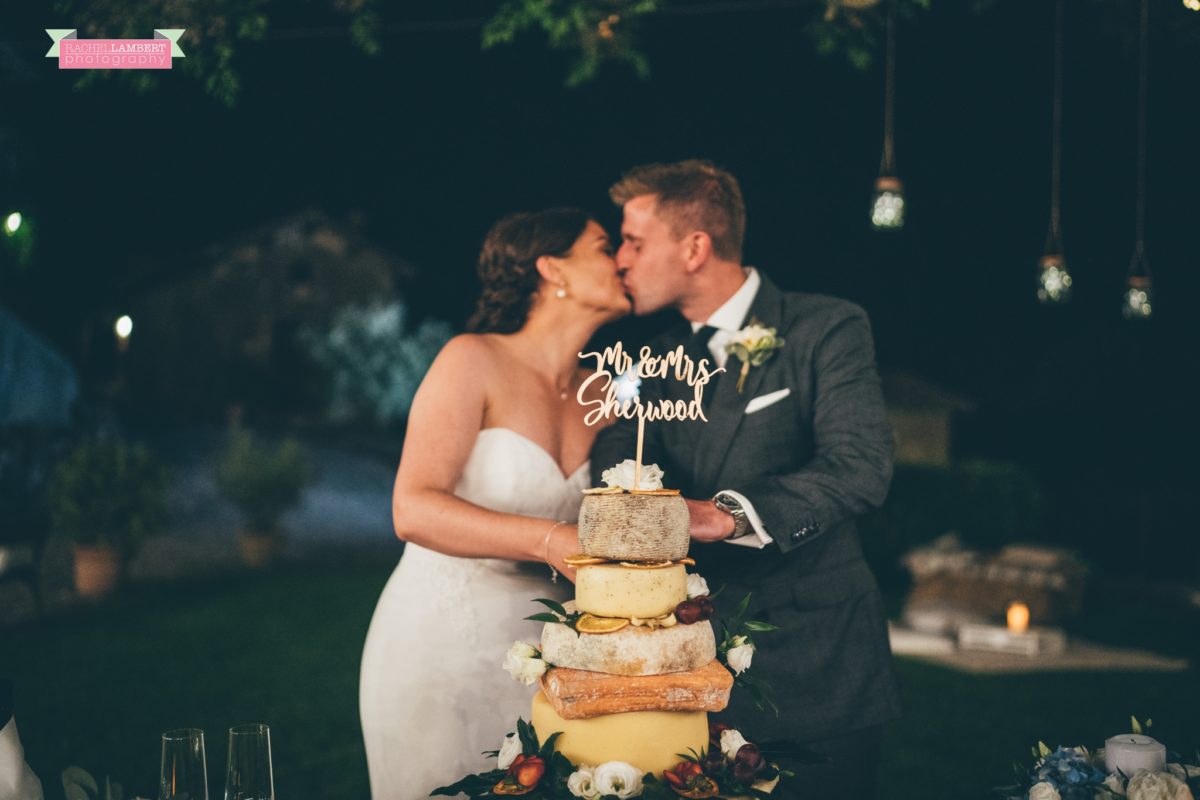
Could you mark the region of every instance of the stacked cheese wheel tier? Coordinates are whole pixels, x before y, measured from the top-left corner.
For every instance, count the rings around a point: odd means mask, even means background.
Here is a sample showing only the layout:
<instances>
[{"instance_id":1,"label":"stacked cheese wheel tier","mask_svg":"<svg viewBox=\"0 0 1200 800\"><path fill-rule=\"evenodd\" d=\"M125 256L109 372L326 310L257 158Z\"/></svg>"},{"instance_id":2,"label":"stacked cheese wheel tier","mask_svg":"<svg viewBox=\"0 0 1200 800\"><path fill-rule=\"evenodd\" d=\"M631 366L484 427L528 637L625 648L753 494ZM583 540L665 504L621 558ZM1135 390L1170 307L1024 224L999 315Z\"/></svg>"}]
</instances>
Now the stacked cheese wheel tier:
<instances>
[{"instance_id":1,"label":"stacked cheese wheel tier","mask_svg":"<svg viewBox=\"0 0 1200 800\"><path fill-rule=\"evenodd\" d=\"M554 747L574 764L596 765L609 761L624 761L644 772L659 774L673 767L680 760L678 754L693 749L698 752L707 747L709 737L707 713L703 711L635 711L610 714L585 719L565 720L557 713L544 693L538 691L532 702L532 723L542 742L555 732L562 732Z\"/></svg>"},{"instance_id":2,"label":"stacked cheese wheel tier","mask_svg":"<svg viewBox=\"0 0 1200 800\"><path fill-rule=\"evenodd\" d=\"M641 561L673 561L686 557L690 541L689 516L685 500L679 495L622 494L585 495L582 502L578 523L580 545L585 555L614 560Z\"/></svg>"},{"instance_id":3,"label":"stacked cheese wheel tier","mask_svg":"<svg viewBox=\"0 0 1200 800\"><path fill-rule=\"evenodd\" d=\"M677 605L687 599L687 579L684 564L670 564L664 567L644 568L614 563L581 566L577 569L575 606L581 611L604 617L625 618L654 618L673 612Z\"/></svg>"},{"instance_id":4,"label":"stacked cheese wheel tier","mask_svg":"<svg viewBox=\"0 0 1200 800\"><path fill-rule=\"evenodd\" d=\"M690 625L678 624L668 628L649 629L630 625L618 631L604 634L580 634L565 624L548 624L544 626L541 639L542 656L548 663L563 667L622 676L641 676L690 671L703 666L716 658L716 644L714 631L710 622L702 621Z\"/></svg>"}]
</instances>

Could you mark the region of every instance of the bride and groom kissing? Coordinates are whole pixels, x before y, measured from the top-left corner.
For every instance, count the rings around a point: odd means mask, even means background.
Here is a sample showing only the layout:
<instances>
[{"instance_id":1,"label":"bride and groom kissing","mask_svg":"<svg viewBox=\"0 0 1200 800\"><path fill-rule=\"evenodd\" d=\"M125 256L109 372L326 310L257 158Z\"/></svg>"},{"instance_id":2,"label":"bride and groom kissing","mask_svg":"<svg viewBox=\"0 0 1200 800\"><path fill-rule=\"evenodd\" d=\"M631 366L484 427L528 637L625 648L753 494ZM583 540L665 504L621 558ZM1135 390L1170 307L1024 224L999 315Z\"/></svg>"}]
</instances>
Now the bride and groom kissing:
<instances>
[{"instance_id":1,"label":"bride and groom kissing","mask_svg":"<svg viewBox=\"0 0 1200 800\"><path fill-rule=\"evenodd\" d=\"M808 797L860 799L874 797L883 725L899 715L899 703L880 592L864 560L854 519L884 502L892 472L892 447L867 316L853 303L825 296L781 291L765 274L741 264L746 212L737 178L705 160L636 166L609 189L623 213L618 249L600 224L582 210L560 209L511 215L494 224L483 244L477 269L483 290L467 334L456 337L437 356L414 399L393 494L393 521L406 548L376 607L364 647L360 681L360 709L373 800L420 798L455 776L477 771L481 752L497 748L529 702L528 688L509 679L499 665L513 641L538 639L532 598L570 599L568 581L550 583L549 572L574 576L565 559L579 551L576 521L583 489L600 484L600 472L633 456L638 422L624 419L589 427L583 403L603 400L578 356L602 325L623 316L675 308L681 319L649 345L655 354L677 349L726 369L705 387L702 419L647 424L642 462L659 464L669 485L687 498L696 571L727 599L752 595L747 614L781 629L758 640L754 671L772 687L779 714L762 713L736 691L722 720L751 726L764 739L788 739L828 758L803 769L794 783ZM751 321L777 331L782 343L764 362L728 363L728 346ZM645 379L640 388L641 404L692 400L685 382Z\"/></svg>"}]
</instances>

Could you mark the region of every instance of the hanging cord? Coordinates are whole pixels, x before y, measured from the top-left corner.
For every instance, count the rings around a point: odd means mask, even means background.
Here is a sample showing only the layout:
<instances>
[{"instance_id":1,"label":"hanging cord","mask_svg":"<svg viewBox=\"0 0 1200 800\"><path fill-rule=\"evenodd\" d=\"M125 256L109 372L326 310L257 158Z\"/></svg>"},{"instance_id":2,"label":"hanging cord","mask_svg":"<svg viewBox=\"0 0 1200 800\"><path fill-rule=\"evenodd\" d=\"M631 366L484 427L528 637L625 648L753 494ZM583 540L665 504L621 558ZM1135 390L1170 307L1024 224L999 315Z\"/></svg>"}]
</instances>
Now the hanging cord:
<instances>
[{"instance_id":1,"label":"hanging cord","mask_svg":"<svg viewBox=\"0 0 1200 800\"><path fill-rule=\"evenodd\" d=\"M895 46L896 4L899 0L888 0L887 32L886 37L885 92L884 127L884 145L880 171L882 175L895 176L894 149L893 143L894 135L895 71Z\"/></svg>"},{"instance_id":2,"label":"hanging cord","mask_svg":"<svg viewBox=\"0 0 1200 800\"><path fill-rule=\"evenodd\" d=\"M1146 201L1148 74L1149 26L1149 0L1141 0L1139 42L1139 80L1138 127L1137 132L1138 144L1137 167L1136 214L1134 265L1141 268L1148 276L1149 269L1144 256L1144 244Z\"/></svg>"},{"instance_id":3,"label":"hanging cord","mask_svg":"<svg viewBox=\"0 0 1200 800\"><path fill-rule=\"evenodd\" d=\"M1061 202L1062 123L1065 17L1065 0L1057 0L1056 7L1053 94L1051 203L1051 218L1046 244L1046 254L1062 255L1062 244L1060 210Z\"/></svg>"}]
</instances>

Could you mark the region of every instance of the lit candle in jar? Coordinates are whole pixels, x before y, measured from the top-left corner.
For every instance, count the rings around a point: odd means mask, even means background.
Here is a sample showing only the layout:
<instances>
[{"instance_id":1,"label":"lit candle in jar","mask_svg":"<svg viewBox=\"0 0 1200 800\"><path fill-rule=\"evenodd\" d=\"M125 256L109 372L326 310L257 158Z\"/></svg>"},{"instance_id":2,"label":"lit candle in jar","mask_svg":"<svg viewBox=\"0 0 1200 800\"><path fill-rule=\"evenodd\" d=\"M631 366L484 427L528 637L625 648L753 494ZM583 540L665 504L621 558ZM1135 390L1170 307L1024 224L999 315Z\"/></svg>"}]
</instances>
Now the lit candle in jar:
<instances>
[{"instance_id":1,"label":"lit candle in jar","mask_svg":"<svg viewBox=\"0 0 1200 800\"><path fill-rule=\"evenodd\" d=\"M1030 618L1030 611L1026 604L1019 602L1015 602L1010 604L1007 610L1007 626L1010 632L1016 634L1020 634L1024 633L1028 630Z\"/></svg>"},{"instance_id":2,"label":"lit candle in jar","mask_svg":"<svg viewBox=\"0 0 1200 800\"><path fill-rule=\"evenodd\" d=\"M1105 767L1110 774L1119 771L1128 777L1142 769L1159 772L1165 769L1166 759L1165 746L1152 738L1141 734L1123 734L1107 739L1105 747Z\"/></svg>"}]
</instances>

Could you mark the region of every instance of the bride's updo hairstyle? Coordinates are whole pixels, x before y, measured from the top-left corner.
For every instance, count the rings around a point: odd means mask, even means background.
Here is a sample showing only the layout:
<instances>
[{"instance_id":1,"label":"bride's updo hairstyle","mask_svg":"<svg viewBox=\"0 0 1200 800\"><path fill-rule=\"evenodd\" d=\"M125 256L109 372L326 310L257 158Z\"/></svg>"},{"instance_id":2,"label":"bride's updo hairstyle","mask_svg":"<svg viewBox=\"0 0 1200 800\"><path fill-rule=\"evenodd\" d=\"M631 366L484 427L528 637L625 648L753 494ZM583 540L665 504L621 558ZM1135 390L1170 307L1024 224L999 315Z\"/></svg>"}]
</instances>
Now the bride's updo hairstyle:
<instances>
[{"instance_id":1,"label":"bride's updo hairstyle","mask_svg":"<svg viewBox=\"0 0 1200 800\"><path fill-rule=\"evenodd\" d=\"M502 218L492 226L484 240L478 262L478 275L483 288L475 312L467 324L467 330L476 333L512 333L523 327L542 279L536 267L537 259L542 256L565 257L592 218L582 210L571 208L556 208L537 212L516 213Z\"/></svg>"}]
</instances>

